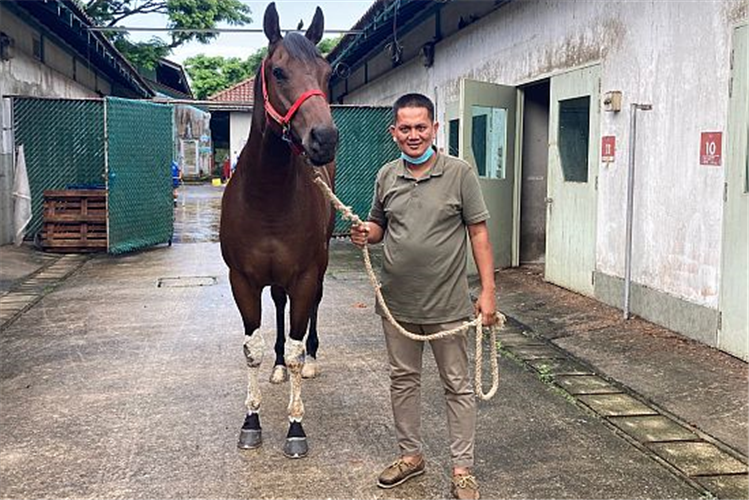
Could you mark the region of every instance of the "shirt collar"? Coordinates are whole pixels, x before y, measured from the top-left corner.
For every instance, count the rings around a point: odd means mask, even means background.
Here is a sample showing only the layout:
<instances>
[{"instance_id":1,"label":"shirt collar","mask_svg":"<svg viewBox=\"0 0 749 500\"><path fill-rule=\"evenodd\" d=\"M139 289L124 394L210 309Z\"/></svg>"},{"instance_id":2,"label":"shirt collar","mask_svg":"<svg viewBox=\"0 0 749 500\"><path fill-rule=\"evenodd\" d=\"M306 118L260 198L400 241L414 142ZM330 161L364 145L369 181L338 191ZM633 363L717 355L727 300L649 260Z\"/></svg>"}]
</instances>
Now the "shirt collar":
<instances>
[{"instance_id":1,"label":"shirt collar","mask_svg":"<svg viewBox=\"0 0 749 500\"><path fill-rule=\"evenodd\" d=\"M444 169L444 155L440 153L435 146L431 146L435 151L435 162L429 171L422 177L418 180L423 180L431 177L442 176ZM405 164L405 160L399 159L397 165L397 176L408 179L415 180L413 176Z\"/></svg>"}]
</instances>

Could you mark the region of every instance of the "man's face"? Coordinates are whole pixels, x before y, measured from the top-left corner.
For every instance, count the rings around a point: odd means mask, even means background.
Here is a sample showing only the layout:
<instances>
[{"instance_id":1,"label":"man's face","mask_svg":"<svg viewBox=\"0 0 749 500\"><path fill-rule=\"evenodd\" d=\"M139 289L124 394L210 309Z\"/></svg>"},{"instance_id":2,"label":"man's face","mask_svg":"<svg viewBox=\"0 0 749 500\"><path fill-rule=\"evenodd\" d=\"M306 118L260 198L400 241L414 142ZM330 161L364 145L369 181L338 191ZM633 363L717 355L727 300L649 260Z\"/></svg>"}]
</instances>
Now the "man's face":
<instances>
[{"instance_id":1,"label":"man's face","mask_svg":"<svg viewBox=\"0 0 749 500\"><path fill-rule=\"evenodd\" d=\"M422 107L405 107L398 110L396 123L390 127L391 134L401 151L412 157L418 157L425 153L428 148L432 145L438 129L438 123L434 122L430 120L428 110Z\"/></svg>"}]
</instances>

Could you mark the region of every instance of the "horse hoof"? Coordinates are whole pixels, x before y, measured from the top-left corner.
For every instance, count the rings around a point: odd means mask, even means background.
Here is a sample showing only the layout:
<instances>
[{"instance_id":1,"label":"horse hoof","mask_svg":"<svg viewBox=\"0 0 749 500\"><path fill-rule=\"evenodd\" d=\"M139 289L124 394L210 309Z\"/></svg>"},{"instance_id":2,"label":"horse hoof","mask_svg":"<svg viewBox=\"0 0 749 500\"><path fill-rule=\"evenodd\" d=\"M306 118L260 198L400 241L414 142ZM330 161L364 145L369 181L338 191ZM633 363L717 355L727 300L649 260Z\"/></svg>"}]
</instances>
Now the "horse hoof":
<instances>
[{"instance_id":1,"label":"horse hoof","mask_svg":"<svg viewBox=\"0 0 749 500\"><path fill-rule=\"evenodd\" d=\"M316 361L313 357L309 357L305 360L305 364L303 366L301 374L303 379L310 379L318 377L319 371L318 366Z\"/></svg>"},{"instance_id":2,"label":"horse hoof","mask_svg":"<svg viewBox=\"0 0 749 500\"><path fill-rule=\"evenodd\" d=\"M254 449L260 447L262 443L262 431L259 429L246 429L242 428L240 432L239 440L237 446L241 449Z\"/></svg>"},{"instance_id":3,"label":"horse hoof","mask_svg":"<svg viewBox=\"0 0 749 500\"><path fill-rule=\"evenodd\" d=\"M291 459L297 459L306 457L308 452L308 446L306 437L287 437L283 450L284 456Z\"/></svg>"},{"instance_id":4,"label":"horse hoof","mask_svg":"<svg viewBox=\"0 0 749 500\"><path fill-rule=\"evenodd\" d=\"M275 384L281 384L288 381L288 371L286 367L287 366L279 365L274 366L274 367L270 377L270 383Z\"/></svg>"}]
</instances>

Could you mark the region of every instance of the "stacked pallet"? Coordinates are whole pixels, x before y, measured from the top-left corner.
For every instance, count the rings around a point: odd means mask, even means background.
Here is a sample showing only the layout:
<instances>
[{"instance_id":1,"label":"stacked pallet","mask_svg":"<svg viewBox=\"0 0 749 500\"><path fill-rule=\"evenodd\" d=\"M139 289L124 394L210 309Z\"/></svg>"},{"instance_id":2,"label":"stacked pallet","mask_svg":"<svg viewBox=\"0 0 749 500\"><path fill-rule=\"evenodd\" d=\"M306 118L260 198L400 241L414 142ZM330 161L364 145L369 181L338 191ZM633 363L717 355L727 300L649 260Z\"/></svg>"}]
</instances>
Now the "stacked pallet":
<instances>
[{"instance_id":1,"label":"stacked pallet","mask_svg":"<svg viewBox=\"0 0 749 500\"><path fill-rule=\"evenodd\" d=\"M107 251L107 191L97 189L78 189L76 190L50 190L44 192L44 207L42 237L42 246L44 250L52 252L77 253Z\"/></svg>"}]
</instances>

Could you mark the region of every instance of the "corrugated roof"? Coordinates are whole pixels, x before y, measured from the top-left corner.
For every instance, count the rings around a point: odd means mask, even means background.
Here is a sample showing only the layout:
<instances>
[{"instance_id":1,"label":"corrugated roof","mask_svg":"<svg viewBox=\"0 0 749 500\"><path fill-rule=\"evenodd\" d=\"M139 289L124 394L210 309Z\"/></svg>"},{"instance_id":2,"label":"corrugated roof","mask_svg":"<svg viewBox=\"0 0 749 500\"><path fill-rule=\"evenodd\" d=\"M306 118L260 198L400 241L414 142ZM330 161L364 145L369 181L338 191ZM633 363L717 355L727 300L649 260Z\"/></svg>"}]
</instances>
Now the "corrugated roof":
<instances>
[{"instance_id":1,"label":"corrugated roof","mask_svg":"<svg viewBox=\"0 0 749 500\"><path fill-rule=\"evenodd\" d=\"M252 103L254 99L254 84L255 78L251 77L213 95L208 97L208 100L220 102L245 102Z\"/></svg>"}]
</instances>

